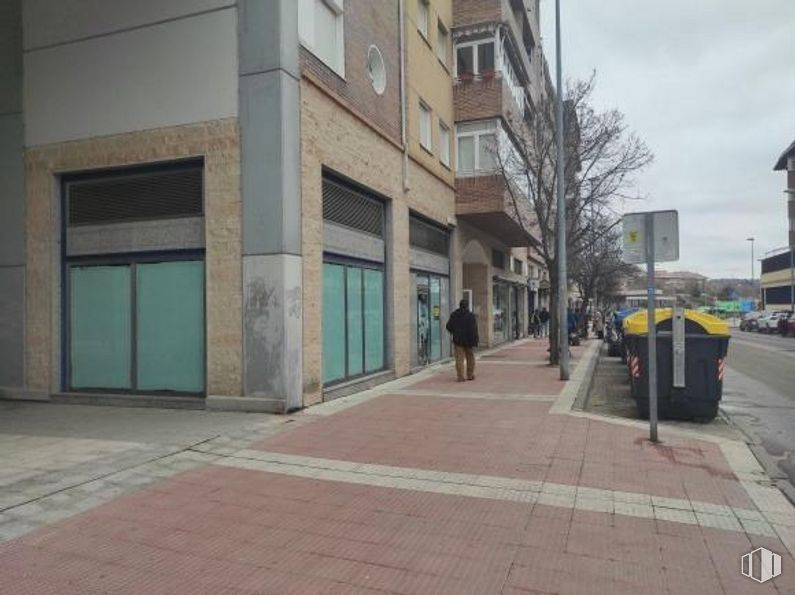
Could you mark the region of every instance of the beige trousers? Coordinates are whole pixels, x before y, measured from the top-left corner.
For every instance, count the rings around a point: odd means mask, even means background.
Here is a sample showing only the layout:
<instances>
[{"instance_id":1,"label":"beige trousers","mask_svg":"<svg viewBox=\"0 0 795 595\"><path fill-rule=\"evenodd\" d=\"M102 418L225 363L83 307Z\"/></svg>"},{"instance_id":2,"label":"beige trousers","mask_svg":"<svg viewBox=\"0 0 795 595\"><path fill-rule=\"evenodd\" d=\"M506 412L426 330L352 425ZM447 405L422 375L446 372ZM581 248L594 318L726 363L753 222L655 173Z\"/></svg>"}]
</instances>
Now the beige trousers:
<instances>
[{"instance_id":1,"label":"beige trousers","mask_svg":"<svg viewBox=\"0 0 795 595\"><path fill-rule=\"evenodd\" d=\"M456 369L458 380L464 380L466 379L473 380L475 371L475 356L472 348L465 347L454 345L455 360L456 364ZM464 369L466 363L466 377L464 374Z\"/></svg>"}]
</instances>

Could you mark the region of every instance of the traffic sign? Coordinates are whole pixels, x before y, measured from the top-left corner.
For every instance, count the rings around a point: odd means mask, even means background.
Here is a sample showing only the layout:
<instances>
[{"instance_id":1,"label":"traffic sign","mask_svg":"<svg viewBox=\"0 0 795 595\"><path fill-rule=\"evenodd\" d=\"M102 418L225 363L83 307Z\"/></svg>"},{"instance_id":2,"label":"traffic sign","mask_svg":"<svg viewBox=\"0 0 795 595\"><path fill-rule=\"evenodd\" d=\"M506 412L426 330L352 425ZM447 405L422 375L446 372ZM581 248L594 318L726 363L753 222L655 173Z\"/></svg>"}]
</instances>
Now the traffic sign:
<instances>
[{"instance_id":1,"label":"traffic sign","mask_svg":"<svg viewBox=\"0 0 795 595\"><path fill-rule=\"evenodd\" d=\"M626 214L623 218L623 261L632 264L646 263L647 273L647 316L648 364L650 440L654 443L658 442L657 366L656 345L656 320L655 262L677 261L679 257L678 226L678 213L674 210ZM684 346L678 354L680 364L684 363ZM674 380L684 385L684 379L677 376Z\"/></svg>"},{"instance_id":2,"label":"traffic sign","mask_svg":"<svg viewBox=\"0 0 795 595\"><path fill-rule=\"evenodd\" d=\"M653 233L655 262L664 262L675 261L679 259L678 216L678 212L674 210L667 210L644 213L635 213L625 214L622 220L623 228L623 261L632 264L642 264L647 262L646 245L646 216L651 214L654 228Z\"/></svg>"}]
</instances>

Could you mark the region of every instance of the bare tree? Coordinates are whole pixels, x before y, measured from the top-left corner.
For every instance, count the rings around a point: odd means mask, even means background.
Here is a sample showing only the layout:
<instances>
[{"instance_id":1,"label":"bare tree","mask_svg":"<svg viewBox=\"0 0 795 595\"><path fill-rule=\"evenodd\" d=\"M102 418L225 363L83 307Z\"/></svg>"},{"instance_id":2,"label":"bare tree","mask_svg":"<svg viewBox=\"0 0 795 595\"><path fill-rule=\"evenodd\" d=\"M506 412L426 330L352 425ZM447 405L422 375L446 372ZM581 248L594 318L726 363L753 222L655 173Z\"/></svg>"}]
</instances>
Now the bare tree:
<instances>
[{"instance_id":1,"label":"bare tree","mask_svg":"<svg viewBox=\"0 0 795 595\"><path fill-rule=\"evenodd\" d=\"M643 141L628 129L622 113L616 109L597 111L591 103L594 77L587 81L570 82L565 90L564 130L567 225L567 240L569 263L573 262L582 250L611 227L598 223L606 219L615 219L623 200L640 198L635 191L634 178L637 173L652 162L653 156ZM496 160L518 214L518 205L529 203L534 219L528 232L536 239L531 248L544 263L549 273L552 304L557 302L558 258L556 247L558 232L556 213L556 154L553 94L548 91L525 117L511 122L514 148L503 149L502 142L496 152ZM550 324L550 364L557 364L559 350L557 336L558 321L557 308L552 307Z\"/></svg>"},{"instance_id":2,"label":"bare tree","mask_svg":"<svg viewBox=\"0 0 795 595\"><path fill-rule=\"evenodd\" d=\"M618 224L621 220L602 218L589 222L593 233L583 241L579 249L570 259L569 276L575 283L585 305L595 297L601 297L603 303L610 303L609 297L614 295L628 278L635 276L639 271L638 267L623 262L622 255L621 235Z\"/></svg>"}]
</instances>

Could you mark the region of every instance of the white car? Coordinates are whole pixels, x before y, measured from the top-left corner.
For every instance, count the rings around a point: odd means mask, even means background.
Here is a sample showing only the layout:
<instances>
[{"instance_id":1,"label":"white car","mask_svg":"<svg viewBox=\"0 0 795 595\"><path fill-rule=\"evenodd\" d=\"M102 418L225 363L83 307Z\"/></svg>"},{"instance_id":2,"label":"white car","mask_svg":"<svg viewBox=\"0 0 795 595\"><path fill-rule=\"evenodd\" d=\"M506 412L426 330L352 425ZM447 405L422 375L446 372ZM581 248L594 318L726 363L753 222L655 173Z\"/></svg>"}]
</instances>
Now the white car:
<instances>
[{"instance_id":1,"label":"white car","mask_svg":"<svg viewBox=\"0 0 795 595\"><path fill-rule=\"evenodd\" d=\"M758 331L764 333L774 333L778 332L778 327L779 319L783 316L789 317L787 313L774 312L772 313L767 313L758 319Z\"/></svg>"}]
</instances>

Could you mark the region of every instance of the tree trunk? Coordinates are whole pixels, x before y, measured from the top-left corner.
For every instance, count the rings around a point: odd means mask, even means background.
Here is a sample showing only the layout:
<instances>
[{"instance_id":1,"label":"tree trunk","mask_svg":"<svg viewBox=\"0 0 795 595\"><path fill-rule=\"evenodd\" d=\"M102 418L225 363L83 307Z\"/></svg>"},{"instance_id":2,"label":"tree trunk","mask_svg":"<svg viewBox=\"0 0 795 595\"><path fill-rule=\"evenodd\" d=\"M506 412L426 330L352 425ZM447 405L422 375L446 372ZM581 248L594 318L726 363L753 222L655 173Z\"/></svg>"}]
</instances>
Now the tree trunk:
<instances>
[{"instance_id":1,"label":"tree trunk","mask_svg":"<svg viewBox=\"0 0 795 595\"><path fill-rule=\"evenodd\" d=\"M582 302L584 311L580 319L580 330L585 332L587 334L589 329L588 328L587 319L585 314L588 310L587 307L591 299L592 295L592 290L590 286L586 286L585 290L582 296ZM594 306L594 313L596 309Z\"/></svg>"}]
</instances>

